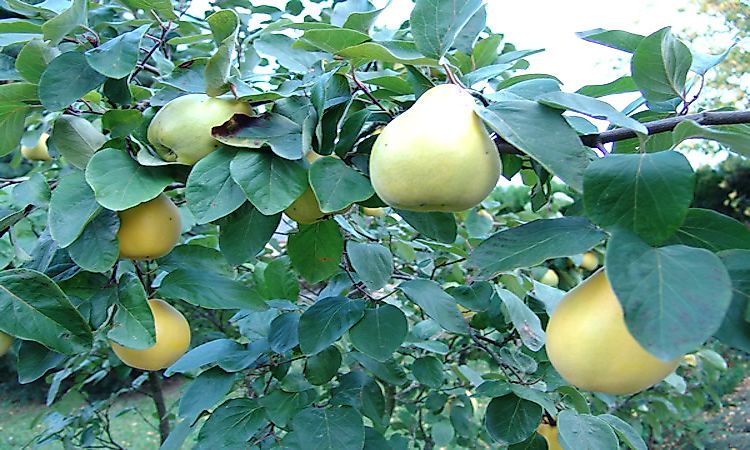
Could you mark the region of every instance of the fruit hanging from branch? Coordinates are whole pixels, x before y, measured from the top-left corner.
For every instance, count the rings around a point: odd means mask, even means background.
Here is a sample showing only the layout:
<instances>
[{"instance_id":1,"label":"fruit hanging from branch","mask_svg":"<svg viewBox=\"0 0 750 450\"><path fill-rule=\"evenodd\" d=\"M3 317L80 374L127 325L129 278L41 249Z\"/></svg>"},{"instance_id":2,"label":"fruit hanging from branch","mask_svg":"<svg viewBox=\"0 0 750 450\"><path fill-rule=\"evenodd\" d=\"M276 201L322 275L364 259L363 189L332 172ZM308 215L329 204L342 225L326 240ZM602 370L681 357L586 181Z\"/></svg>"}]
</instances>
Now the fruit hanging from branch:
<instances>
[{"instance_id":1,"label":"fruit hanging from branch","mask_svg":"<svg viewBox=\"0 0 750 450\"><path fill-rule=\"evenodd\" d=\"M165 255L171 251L178 241L181 233L181 222L179 208L163 193L153 199L123 211L119 211L120 225L117 237L119 242L121 258L140 260L154 259Z\"/></svg>"},{"instance_id":2,"label":"fruit hanging from branch","mask_svg":"<svg viewBox=\"0 0 750 450\"><path fill-rule=\"evenodd\" d=\"M183 315L171 305L160 299L149 299L148 304L153 315L156 338L156 343L151 347L144 349L133 349L125 347L113 342L111 344L113 351L122 362L131 367L151 371L167 368L180 358L189 348L191 336L189 324Z\"/></svg>"},{"instance_id":3,"label":"fruit hanging from branch","mask_svg":"<svg viewBox=\"0 0 750 450\"><path fill-rule=\"evenodd\" d=\"M211 132L213 127L221 125L232 117L235 113L252 114L252 107L247 103L229 99L215 98L202 94L188 94L172 100L159 110L149 125L147 135L149 141L155 148L158 154L166 161L175 161L190 165L194 164L199 160L220 146L220 142L212 137Z\"/></svg>"},{"instance_id":4,"label":"fruit hanging from branch","mask_svg":"<svg viewBox=\"0 0 750 450\"><path fill-rule=\"evenodd\" d=\"M606 272L602 269L575 288L568 292L551 315L546 332L546 349L551 363L566 381L582 389L616 395L632 394L643 390L659 382L677 367L680 358L669 361L664 361L651 354L640 345L627 329L622 308L608 280Z\"/></svg>"},{"instance_id":5,"label":"fruit hanging from branch","mask_svg":"<svg viewBox=\"0 0 750 450\"><path fill-rule=\"evenodd\" d=\"M494 188L499 178L501 165L498 153L482 122L475 112L475 102L473 97L461 87L451 84L443 84L432 88L423 94L411 108L392 121L382 130L373 146L370 158L370 176L375 191L382 200L393 207L408 210L458 212L468 209L480 203Z\"/></svg>"}]
</instances>

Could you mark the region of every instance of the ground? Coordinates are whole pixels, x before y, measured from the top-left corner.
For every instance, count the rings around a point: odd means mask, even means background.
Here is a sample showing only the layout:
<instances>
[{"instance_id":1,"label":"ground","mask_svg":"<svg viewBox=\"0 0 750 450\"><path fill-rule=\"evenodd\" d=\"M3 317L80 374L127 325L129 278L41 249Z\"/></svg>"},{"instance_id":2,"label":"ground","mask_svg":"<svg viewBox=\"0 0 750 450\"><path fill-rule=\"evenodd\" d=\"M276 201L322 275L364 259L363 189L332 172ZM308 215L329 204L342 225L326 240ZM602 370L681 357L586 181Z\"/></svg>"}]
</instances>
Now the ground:
<instances>
[{"instance_id":1,"label":"ground","mask_svg":"<svg viewBox=\"0 0 750 450\"><path fill-rule=\"evenodd\" d=\"M159 448L159 439L158 430L153 426L145 422L144 417L148 418L154 424L153 418L155 414L152 399L144 395L139 394L122 397L112 410L112 433L115 440L129 450L153 450ZM47 412L45 405L11 402L0 398L0 450L14 450L25 448L42 429L41 425L31 426L37 417ZM165 398L168 408L176 408L175 403L180 399L181 385L173 384L165 387ZM42 447L51 450L63 449L61 444ZM128 408L133 408L119 416L118 413Z\"/></svg>"}]
</instances>

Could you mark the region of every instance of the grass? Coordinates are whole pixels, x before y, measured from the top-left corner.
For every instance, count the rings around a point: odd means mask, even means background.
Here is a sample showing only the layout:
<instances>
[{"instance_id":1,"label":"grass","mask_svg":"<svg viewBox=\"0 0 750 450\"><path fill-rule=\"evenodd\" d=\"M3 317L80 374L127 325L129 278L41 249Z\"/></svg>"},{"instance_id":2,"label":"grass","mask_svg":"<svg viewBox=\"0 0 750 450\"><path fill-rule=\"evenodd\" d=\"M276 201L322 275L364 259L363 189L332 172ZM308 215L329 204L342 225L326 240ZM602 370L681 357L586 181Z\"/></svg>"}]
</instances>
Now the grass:
<instances>
[{"instance_id":1,"label":"grass","mask_svg":"<svg viewBox=\"0 0 750 450\"><path fill-rule=\"evenodd\" d=\"M154 450L159 448L159 434L155 426L155 407L150 397L139 394L120 397L111 411L111 429L114 439L122 446L130 450ZM37 435L43 431L43 426L34 423L49 411L44 404L21 404L12 402L0 397L0 450L17 450L32 442ZM165 387L165 399L168 408L175 407L181 393L181 388L178 384ZM43 447L45 449L56 450L64 448L60 443L54 443ZM118 416L120 412L129 408L133 409Z\"/></svg>"}]
</instances>

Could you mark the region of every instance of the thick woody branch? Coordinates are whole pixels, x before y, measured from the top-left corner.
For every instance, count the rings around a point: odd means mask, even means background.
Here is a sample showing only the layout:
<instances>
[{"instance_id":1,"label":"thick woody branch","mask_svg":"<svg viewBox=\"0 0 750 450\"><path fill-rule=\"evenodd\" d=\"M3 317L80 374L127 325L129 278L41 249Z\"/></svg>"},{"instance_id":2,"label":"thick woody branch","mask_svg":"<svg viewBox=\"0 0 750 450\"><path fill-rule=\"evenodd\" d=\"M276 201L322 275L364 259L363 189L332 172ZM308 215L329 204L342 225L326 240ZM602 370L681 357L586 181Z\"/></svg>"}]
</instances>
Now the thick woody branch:
<instances>
[{"instance_id":1,"label":"thick woody branch","mask_svg":"<svg viewBox=\"0 0 750 450\"><path fill-rule=\"evenodd\" d=\"M726 125L750 123L750 110L746 111L727 111L705 112L695 114L678 116L644 123L649 135L671 131L679 124L684 121L691 120L705 126L718 125ZM597 134L584 135L580 137L583 144L587 146L596 148L604 144L625 140L637 137L634 131L622 128L618 128ZM500 153L511 154L523 154L520 150L497 135L493 135L495 142Z\"/></svg>"}]
</instances>

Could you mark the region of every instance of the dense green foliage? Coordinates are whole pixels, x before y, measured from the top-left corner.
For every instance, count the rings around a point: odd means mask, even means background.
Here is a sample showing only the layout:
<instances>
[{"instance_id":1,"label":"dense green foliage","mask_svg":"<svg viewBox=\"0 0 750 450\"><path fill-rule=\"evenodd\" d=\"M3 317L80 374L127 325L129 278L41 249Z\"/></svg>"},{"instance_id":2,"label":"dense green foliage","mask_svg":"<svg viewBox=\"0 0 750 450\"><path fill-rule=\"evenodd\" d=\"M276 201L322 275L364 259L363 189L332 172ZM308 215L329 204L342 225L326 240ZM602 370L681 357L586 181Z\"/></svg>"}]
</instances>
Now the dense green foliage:
<instances>
[{"instance_id":1,"label":"dense green foliage","mask_svg":"<svg viewBox=\"0 0 750 450\"><path fill-rule=\"evenodd\" d=\"M539 51L519 49L485 26L486 12L481 0L417 0L410 19L394 30L373 28L380 11L364 0L329 3L288 1L284 10L228 0L212 2L205 18L186 15L187 3L164 0L0 2L0 79L0 202L0 331L17 338L11 351L19 384L46 379L48 411L35 445L59 440L69 447L120 447L107 431L115 398L135 390L151 388L158 405L160 378L180 376L190 379L175 414L159 416L164 449L178 448L196 430L195 448L392 449L427 448L546 448L536 429L541 422L558 423L564 449L646 448L646 443L692 435L691 424L671 425L719 398L727 389L720 377L727 367L715 339L742 351L750 351L750 330L746 313L750 291L750 237L744 208L721 209L704 191L686 157L673 148L687 139L706 138L745 158L750 153L748 125L709 126L685 120L671 132L648 136L644 122L693 112L701 78L727 55L699 55L665 28L647 36L601 29L579 33L582 38L632 55L631 76L565 93L553 75L529 73L524 58ZM496 190L477 207L457 213L390 210L384 217L363 216L360 207L386 206L374 193L368 171L369 153L380 130L433 85L447 82L462 83L478 97L476 111L500 147L505 179L519 175L525 186ZM592 273L580 267L584 252L598 254L621 304L629 330L645 349L664 360L690 355L663 383L628 398L583 392L561 379L544 351L545 323L565 293ZM211 131L222 145L192 166L183 164L148 140L148 124L169 100L191 93L235 99L254 106L250 115L238 115ZM120 213L164 193L179 206L182 224L180 244L164 257L140 262L119 258ZM165 298L184 314L193 329L192 349L163 372L142 373L123 365L111 351L110 342L141 349L155 343L154 323L146 299ZM326 218L310 225L296 224L282 214L310 185ZM597 150L584 145L579 137L597 133L592 117L637 136ZM29 162L22 157L21 146L32 147L47 132L51 161ZM622 112L599 98L631 92L635 100ZM550 268L560 276L557 288L538 282ZM308 161L309 152L340 157ZM199 120L186 119L184 133Z\"/></svg>"}]
</instances>

